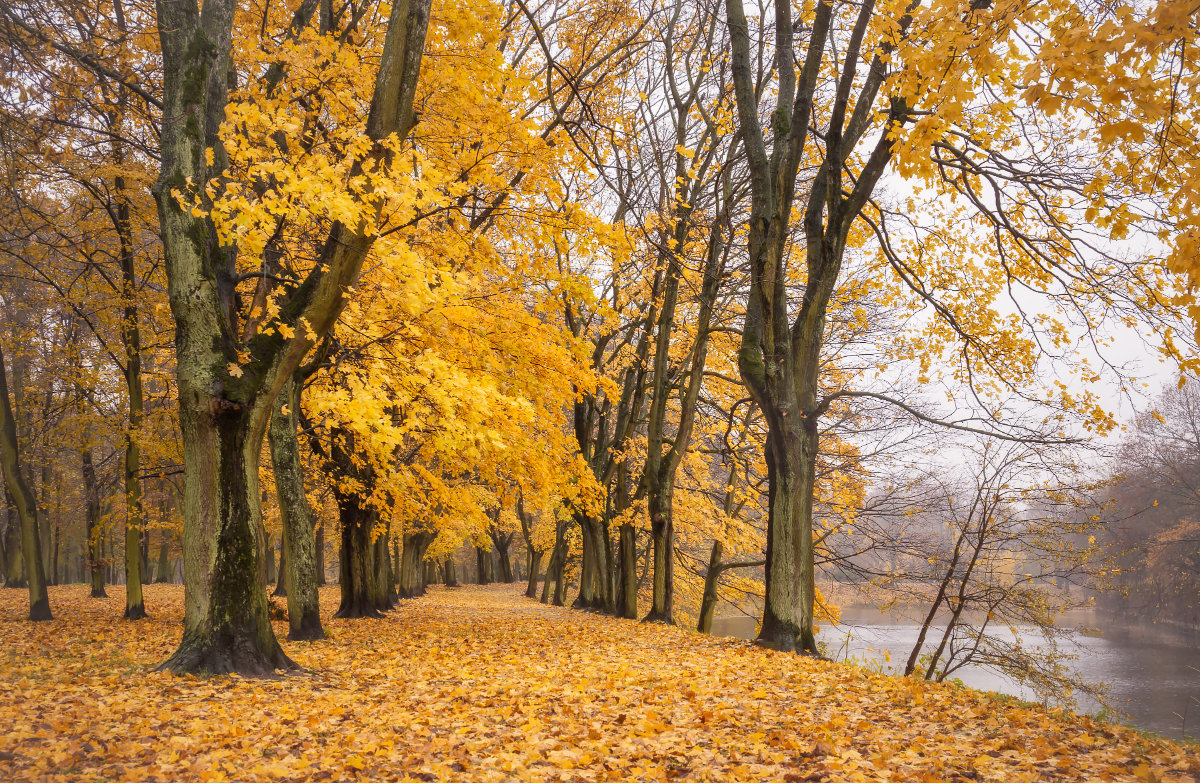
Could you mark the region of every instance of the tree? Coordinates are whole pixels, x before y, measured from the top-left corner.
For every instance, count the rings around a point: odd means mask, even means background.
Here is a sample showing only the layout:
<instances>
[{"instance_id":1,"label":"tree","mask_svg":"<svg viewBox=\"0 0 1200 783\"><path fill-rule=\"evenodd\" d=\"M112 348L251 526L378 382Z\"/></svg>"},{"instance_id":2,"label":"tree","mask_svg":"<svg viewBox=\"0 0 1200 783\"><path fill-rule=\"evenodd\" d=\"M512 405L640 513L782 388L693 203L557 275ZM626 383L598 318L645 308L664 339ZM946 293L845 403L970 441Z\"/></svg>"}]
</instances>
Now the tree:
<instances>
[{"instance_id":1,"label":"tree","mask_svg":"<svg viewBox=\"0 0 1200 783\"><path fill-rule=\"evenodd\" d=\"M30 596L29 620L53 620L49 602L38 525L38 505L26 479L22 472L15 419L9 395L2 349L0 347L0 450L0 461L8 493L14 500L15 509L20 520L21 542L25 572Z\"/></svg>"},{"instance_id":2,"label":"tree","mask_svg":"<svg viewBox=\"0 0 1200 783\"><path fill-rule=\"evenodd\" d=\"M207 183L224 170L227 160L220 128L228 99L236 2L211 0L201 9L191 0L161 0L157 8L163 63L162 171L155 185L176 333L181 427L185 446L184 542L187 595L184 640L164 666L176 672L265 672L293 665L278 645L268 621L265 595L254 576L260 558L257 455L278 393L310 348L326 334L344 306L345 288L353 283L374 239L381 198L367 191L348 222L335 222L310 274L280 305L280 322L293 330L292 338L245 329L234 304L237 250L216 228L207 209L192 206L189 201L211 204ZM413 0L392 6L365 131L370 147L352 169L359 178L376 166L387 170L395 148L414 125L413 102L428 22L429 0ZM305 27L315 2L302 6L296 27Z\"/></svg>"},{"instance_id":3,"label":"tree","mask_svg":"<svg viewBox=\"0 0 1200 783\"><path fill-rule=\"evenodd\" d=\"M1093 12L1069 3L1046 24L1038 6L1016 2L963 9L958 3L858 5L822 0L796 20L790 3L776 3L772 22L760 20L757 54L741 0L726 0L739 127L747 150L752 194L747 243L752 280L739 359L740 374L768 421L765 452L770 476L766 602L759 642L780 649L815 652L813 503L820 420L832 401L856 393L845 389L821 397L819 378L829 305L839 284L847 251L874 236L895 290L929 312L928 325L914 351L923 354L922 375L954 345L952 370L984 409L982 427L1001 430L999 405L983 403L989 391L1028 388L1029 369L1042 354L1041 330L1056 334L1055 349L1065 349L1071 328L1090 334L1107 315L1153 323L1167 304L1155 288L1173 289L1158 258L1125 258L1088 240L1091 223L1118 240L1134 228L1158 235L1162 213L1134 217L1120 188L1151 195L1163 193L1161 180L1124 178L1118 187L1104 171L1137 153L1116 142L1125 126L1114 124L1111 104L1072 103L1091 120L1080 132L1093 147L1085 152L1057 141L1071 126L1059 99L1042 101L1047 86L1027 87L1018 69L1070 86L1129 80L1125 67L1098 57L1061 75L1065 38L1083 36L1105 51L1116 31L1105 10ZM880 204L876 189L893 163L898 173L941 197L941 214L969 213L981 231L935 226L931 231ZM1112 422L1088 394L1076 395L1049 385L1025 393L1052 408L1079 413L1097 429ZM1178 25L1130 45L1127 55L1158 75L1166 62L1184 62L1158 45L1188 34ZM1038 319L1008 318L993 304L1005 294L1020 312L1032 311L1031 300L1044 303ZM1047 24L1053 43L1032 44L1021 33ZM765 58L773 67L773 90L764 90L755 63ZM760 120L760 103L766 94L777 95L766 133ZM1134 101L1129 108L1155 125L1163 111ZM918 238L901 246L893 232L897 224L910 226ZM1082 194L1087 204L1063 204L1056 191ZM1177 357L1170 331L1163 331L1162 350ZM808 33L802 55L796 51L796 31ZM953 266L967 252L980 263ZM793 229L794 206L801 217Z\"/></svg>"},{"instance_id":4,"label":"tree","mask_svg":"<svg viewBox=\"0 0 1200 783\"><path fill-rule=\"evenodd\" d=\"M1197 544L1200 539L1200 506L1197 479L1200 462L1200 392L1193 381L1183 376L1180 383L1165 387L1153 401L1153 408L1138 415L1132 431L1118 449L1112 463L1112 485L1101 495L1105 502L1101 540L1116 569L1097 585L1110 588L1101 593L1100 603L1122 621L1152 619L1169 622L1195 624L1200 614L1200 561Z\"/></svg>"}]
</instances>

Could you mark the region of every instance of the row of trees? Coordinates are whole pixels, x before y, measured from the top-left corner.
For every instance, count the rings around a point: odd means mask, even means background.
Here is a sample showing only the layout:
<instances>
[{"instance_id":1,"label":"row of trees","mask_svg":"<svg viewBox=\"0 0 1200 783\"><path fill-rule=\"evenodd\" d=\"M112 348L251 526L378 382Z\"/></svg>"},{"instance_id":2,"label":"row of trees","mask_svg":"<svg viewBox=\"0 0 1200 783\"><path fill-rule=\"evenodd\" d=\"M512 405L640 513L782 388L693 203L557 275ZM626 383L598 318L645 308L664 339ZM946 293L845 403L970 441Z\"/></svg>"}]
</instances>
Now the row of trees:
<instances>
[{"instance_id":1,"label":"row of trees","mask_svg":"<svg viewBox=\"0 0 1200 783\"><path fill-rule=\"evenodd\" d=\"M1114 426L1092 384L1126 379L1099 347L1114 322L1139 330L1169 359L1191 366L1178 331L1190 300L1167 266L1185 273L1191 146L1193 20L1170 2L1139 11L1064 3L783 3L748 15L740 0L433 6L426 0L240 4L230 0L12 2L3 10L5 136L4 305L58 325L5 336L42 357L36 373L58 418L92 416L95 439L54 434L77 453L86 496L89 563L99 569L105 502L125 519L126 616L140 617L148 481L177 481L187 602L183 643L166 665L173 670L259 673L291 666L269 625L263 578L269 518L278 510L291 638L319 638L315 525L328 487L340 537L341 617L373 616L420 587L425 562L441 562L461 544L506 546L522 529L530 565L546 561L545 595L563 600L573 540L579 548L579 607L637 618L642 574L650 581L648 620L674 622L678 595L711 613L718 575L763 564L762 644L816 653L817 566L845 560L856 545L841 538L882 480L868 457L893 447L900 427L926 423L1045 450ZM38 438L24 373L13 368L19 403L2 418L5 474L20 522L33 617L49 616L35 486L30 457L45 465L67 452ZM104 495L77 443L121 466L121 493ZM74 370L56 367L55 328L70 333Z\"/></svg>"}]
</instances>

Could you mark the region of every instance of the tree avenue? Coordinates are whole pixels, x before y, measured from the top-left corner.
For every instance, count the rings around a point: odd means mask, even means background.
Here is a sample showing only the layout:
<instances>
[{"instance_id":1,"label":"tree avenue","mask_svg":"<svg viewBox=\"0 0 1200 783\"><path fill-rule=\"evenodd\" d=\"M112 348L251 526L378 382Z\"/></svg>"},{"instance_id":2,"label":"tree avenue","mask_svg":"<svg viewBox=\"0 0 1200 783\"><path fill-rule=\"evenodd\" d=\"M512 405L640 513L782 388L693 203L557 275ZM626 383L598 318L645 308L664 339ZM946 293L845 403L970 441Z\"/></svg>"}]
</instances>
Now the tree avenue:
<instances>
[{"instance_id":1,"label":"tree avenue","mask_svg":"<svg viewBox=\"0 0 1200 783\"><path fill-rule=\"evenodd\" d=\"M319 586L336 577L339 619L368 623L438 583L522 583L529 599L707 632L722 614L755 613L759 645L821 656L818 622L836 619L838 583L904 596L924 622L907 670L942 680L967 662L951 645L976 611L1053 628L1054 580L1085 579L1099 591L1130 531L1091 508L1119 474L1091 475L1083 454L1119 425L1109 400L1139 388L1115 338L1129 332L1186 378L1195 372L1196 92L1196 11L1175 1L1121 7L1060 0L811 0L747 8L742 0L435 4L430 1L19 0L0 8L0 41L9 73L0 83L0 306L0 445L6 489L0 551L6 585L29 587L31 619L50 618L50 585L85 579L98 598L112 580L124 581L128 620L156 613L142 598L143 582L183 580L184 636L163 667L177 673L265 675L295 667L272 631L268 583L288 615L288 640L325 640ZM1194 518L1156 518L1156 548L1134 560L1183 570ZM1054 659L1011 655L989 664L1064 690ZM1044 565L1030 583L998 575L1012 564L996 547ZM1159 432L1144 415L1125 454L1145 455ZM1177 457L1138 464L1164 488ZM1173 426L1191 414L1187 396L1162 397ZM1135 580L1139 590L1167 584L1178 607L1188 579ZM932 462L970 454L938 477ZM969 511L954 505L966 486L978 499Z\"/></svg>"}]
</instances>

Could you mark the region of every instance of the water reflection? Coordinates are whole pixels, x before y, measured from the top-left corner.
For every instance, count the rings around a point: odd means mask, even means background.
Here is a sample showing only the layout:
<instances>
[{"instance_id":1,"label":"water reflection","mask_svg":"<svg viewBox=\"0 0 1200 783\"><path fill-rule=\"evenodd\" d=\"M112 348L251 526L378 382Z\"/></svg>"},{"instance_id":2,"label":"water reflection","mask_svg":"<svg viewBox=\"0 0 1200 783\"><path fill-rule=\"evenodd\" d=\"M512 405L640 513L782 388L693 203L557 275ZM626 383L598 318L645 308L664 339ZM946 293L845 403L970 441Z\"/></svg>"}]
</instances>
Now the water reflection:
<instances>
[{"instance_id":1,"label":"water reflection","mask_svg":"<svg viewBox=\"0 0 1200 783\"><path fill-rule=\"evenodd\" d=\"M1097 637L1076 633L1073 637L1078 645L1074 667L1086 681L1107 685L1112 700L1130 725L1174 738L1200 738L1200 638L1158 626L1106 626L1100 617L1078 618L1089 627L1100 626L1101 635ZM842 610L842 624L822 629L819 637L834 658L855 660L897 674L916 641L919 627L906 618L884 614L870 608L847 607ZM1035 693L1006 677L987 669L967 666L955 673L968 686L1035 700ZM715 635L752 639L755 631L755 620L744 617L716 618L712 629ZM1095 713L1101 706L1089 697L1080 697L1074 706L1081 712ZM1021 639L1028 647L1036 647L1037 634ZM890 652L891 664L885 661Z\"/></svg>"}]
</instances>

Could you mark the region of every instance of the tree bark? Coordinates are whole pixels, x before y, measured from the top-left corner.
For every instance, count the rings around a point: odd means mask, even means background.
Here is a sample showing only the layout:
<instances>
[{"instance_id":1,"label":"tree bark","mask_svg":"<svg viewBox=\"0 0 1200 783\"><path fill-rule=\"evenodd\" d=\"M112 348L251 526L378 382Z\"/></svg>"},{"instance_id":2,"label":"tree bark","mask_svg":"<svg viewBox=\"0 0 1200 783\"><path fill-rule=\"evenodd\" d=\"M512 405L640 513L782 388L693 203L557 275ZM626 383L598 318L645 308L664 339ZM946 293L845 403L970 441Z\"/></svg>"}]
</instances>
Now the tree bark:
<instances>
[{"instance_id":1,"label":"tree bark","mask_svg":"<svg viewBox=\"0 0 1200 783\"><path fill-rule=\"evenodd\" d=\"M282 533L280 576L279 583L287 600L290 640L312 640L324 638L325 634L320 618L317 550L311 513L304 487L304 481L297 430L301 390L293 378L285 386L277 399L268 436L281 519Z\"/></svg>"},{"instance_id":2,"label":"tree bark","mask_svg":"<svg viewBox=\"0 0 1200 783\"><path fill-rule=\"evenodd\" d=\"M8 389L3 351L0 347L0 464L6 485L15 503L15 510L20 521L22 548L30 605L28 619L32 621L53 620L49 603L45 572L43 566L38 527L38 510L35 498L21 470L17 430Z\"/></svg>"},{"instance_id":3,"label":"tree bark","mask_svg":"<svg viewBox=\"0 0 1200 783\"><path fill-rule=\"evenodd\" d=\"M447 587L459 587L456 577L454 555L452 554L446 556L443 572L444 584Z\"/></svg>"}]
</instances>

